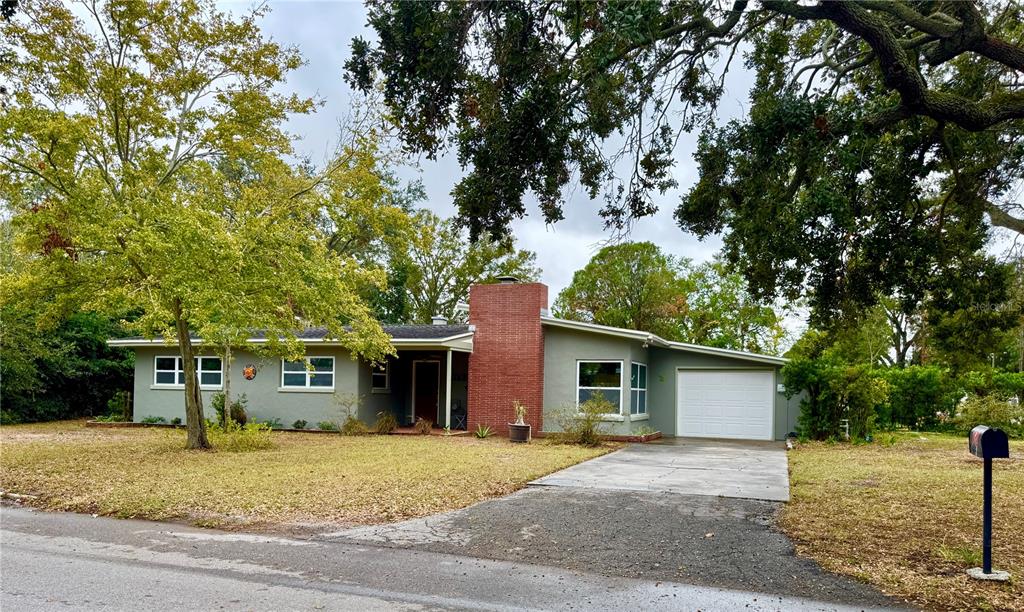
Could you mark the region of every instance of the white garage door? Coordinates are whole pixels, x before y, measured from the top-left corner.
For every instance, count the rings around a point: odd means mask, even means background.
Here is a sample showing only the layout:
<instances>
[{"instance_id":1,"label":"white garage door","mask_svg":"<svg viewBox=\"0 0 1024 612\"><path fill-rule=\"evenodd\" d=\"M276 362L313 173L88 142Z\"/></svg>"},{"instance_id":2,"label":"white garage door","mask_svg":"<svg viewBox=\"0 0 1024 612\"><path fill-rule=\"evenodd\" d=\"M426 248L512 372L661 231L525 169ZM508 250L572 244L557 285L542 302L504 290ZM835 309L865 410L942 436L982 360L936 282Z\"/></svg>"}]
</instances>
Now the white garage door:
<instances>
[{"instance_id":1,"label":"white garage door","mask_svg":"<svg viewBox=\"0 0 1024 612\"><path fill-rule=\"evenodd\" d=\"M774 375L771 371L707 370L679 370L677 380L678 417L677 424L677 435L681 436L773 440L774 395L775 391Z\"/></svg>"}]
</instances>

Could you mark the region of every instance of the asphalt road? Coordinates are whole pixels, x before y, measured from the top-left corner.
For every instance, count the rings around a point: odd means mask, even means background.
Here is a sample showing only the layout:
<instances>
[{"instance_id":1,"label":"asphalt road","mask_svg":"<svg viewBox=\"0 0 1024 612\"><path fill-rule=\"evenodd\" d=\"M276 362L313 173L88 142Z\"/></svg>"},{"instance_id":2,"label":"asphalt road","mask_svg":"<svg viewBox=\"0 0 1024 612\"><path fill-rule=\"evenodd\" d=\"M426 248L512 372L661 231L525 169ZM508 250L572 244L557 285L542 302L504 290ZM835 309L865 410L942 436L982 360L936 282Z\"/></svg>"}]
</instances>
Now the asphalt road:
<instances>
[{"instance_id":1,"label":"asphalt road","mask_svg":"<svg viewBox=\"0 0 1024 612\"><path fill-rule=\"evenodd\" d=\"M0 508L0 607L4 610L152 610L209 609L234 610L555 610L559 609L590 610L856 610L863 606L845 606L808 599L669 582L607 576L526 563L481 559L453 554L334 541L300 539L196 529L173 524L109 519L5 507Z\"/></svg>"}]
</instances>

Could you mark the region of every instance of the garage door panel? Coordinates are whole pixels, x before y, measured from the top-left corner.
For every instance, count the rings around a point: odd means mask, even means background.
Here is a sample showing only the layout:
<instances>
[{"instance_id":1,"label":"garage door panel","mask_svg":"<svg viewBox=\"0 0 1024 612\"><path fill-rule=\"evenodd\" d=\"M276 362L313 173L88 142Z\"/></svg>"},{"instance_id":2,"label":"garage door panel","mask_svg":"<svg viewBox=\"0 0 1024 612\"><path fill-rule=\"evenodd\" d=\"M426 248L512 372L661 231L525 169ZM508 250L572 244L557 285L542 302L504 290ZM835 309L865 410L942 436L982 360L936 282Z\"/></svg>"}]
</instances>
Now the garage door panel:
<instances>
[{"instance_id":1,"label":"garage door panel","mask_svg":"<svg viewBox=\"0 0 1024 612\"><path fill-rule=\"evenodd\" d=\"M773 439L774 394L774 373L770 371L708 370L679 370L677 384L677 435L685 436L754 439Z\"/></svg>"}]
</instances>

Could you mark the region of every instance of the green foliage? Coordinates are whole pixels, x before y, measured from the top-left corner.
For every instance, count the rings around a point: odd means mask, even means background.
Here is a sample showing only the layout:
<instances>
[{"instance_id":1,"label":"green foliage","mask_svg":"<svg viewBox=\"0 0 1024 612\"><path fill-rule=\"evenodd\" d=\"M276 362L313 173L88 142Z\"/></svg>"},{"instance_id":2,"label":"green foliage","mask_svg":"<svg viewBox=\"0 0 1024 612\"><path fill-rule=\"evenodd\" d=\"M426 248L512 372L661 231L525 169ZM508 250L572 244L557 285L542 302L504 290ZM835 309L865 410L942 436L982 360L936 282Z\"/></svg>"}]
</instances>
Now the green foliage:
<instances>
[{"instance_id":1,"label":"green foliage","mask_svg":"<svg viewBox=\"0 0 1024 612\"><path fill-rule=\"evenodd\" d=\"M247 452L271 449L276 446L271 436L271 427L264 423L248 423L243 425L230 421L226 429L222 424L212 424L209 428L210 439L215 449L226 452Z\"/></svg>"},{"instance_id":2,"label":"green foliage","mask_svg":"<svg viewBox=\"0 0 1024 612\"><path fill-rule=\"evenodd\" d=\"M594 255L585 267L574 274L572 282L557 296L553 310L558 317L616 327L648 331L672 340L680 339L680 318L686 313L686 296L693 287L682 276L682 262L671 256L664 254L658 246L650 242L618 244L604 247Z\"/></svg>"},{"instance_id":3,"label":"green foliage","mask_svg":"<svg viewBox=\"0 0 1024 612\"><path fill-rule=\"evenodd\" d=\"M307 421L300 419L297 420L292 423L292 429L302 430L306 429Z\"/></svg>"},{"instance_id":4,"label":"green foliage","mask_svg":"<svg viewBox=\"0 0 1024 612\"><path fill-rule=\"evenodd\" d=\"M464 227L451 218L443 220L429 210L419 210L413 217L413 234L404 252L392 261L391 274L404 277L408 309L406 322L427 324L433 315L442 315L452 321L462 320L465 315L456 308L460 302L468 302L470 285L491 283L499 276L512 276L530 283L539 277L535 254L529 251L516 249L512 236L497 240L484 235L472 242Z\"/></svg>"},{"instance_id":5,"label":"green foliage","mask_svg":"<svg viewBox=\"0 0 1024 612\"><path fill-rule=\"evenodd\" d=\"M245 394L241 394L232 401L230 411L230 416L231 420L240 425L245 425L248 420L248 415L246 409L248 401ZM215 393L210 401L217 417L218 422L225 423L224 407L225 397L223 393Z\"/></svg>"},{"instance_id":6,"label":"green foliage","mask_svg":"<svg viewBox=\"0 0 1024 612\"><path fill-rule=\"evenodd\" d=\"M350 414L346 418L339 429L343 436L353 436L364 435L368 433L368 429L366 425L355 416Z\"/></svg>"},{"instance_id":7,"label":"green foliage","mask_svg":"<svg viewBox=\"0 0 1024 612\"><path fill-rule=\"evenodd\" d=\"M1010 396L1016 396L1021 403L1024 404L1024 372L999 372L992 375L992 385L995 392Z\"/></svg>"},{"instance_id":8,"label":"green foliage","mask_svg":"<svg viewBox=\"0 0 1024 612\"><path fill-rule=\"evenodd\" d=\"M477 428L474 432L475 437L479 439L484 439L490 437L493 433L492 428L479 423Z\"/></svg>"},{"instance_id":9,"label":"green foliage","mask_svg":"<svg viewBox=\"0 0 1024 612\"><path fill-rule=\"evenodd\" d=\"M1024 437L1024 407L1019 403L1009 401L1005 396L991 395L983 396L971 395L959 404L954 421L955 426L962 433L966 433L979 424L1003 429L1010 436L1016 438Z\"/></svg>"},{"instance_id":10,"label":"green foliage","mask_svg":"<svg viewBox=\"0 0 1024 612\"><path fill-rule=\"evenodd\" d=\"M0 421L4 424L65 419L103 414L111 410L110 401L118 394L131 387L134 359L133 352L107 346L106 340L124 334L111 319L90 313L74 314L54 326L48 323L43 305L29 302L24 295L14 294L5 274L0 280L3 289L0 296L0 372L3 388L0 398ZM0 250L7 250L11 247L4 236ZM11 267L5 260L3 273L11 272ZM131 420L129 403L127 420Z\"/></svg>"},{"instance_id":11,"label":"green foliage","mask_svg":"<svg viewBox=\"0 0 1024 612\"><path fill-rule=\"evenodd\" d=\"M128 422L132 420L132 415L131 394L127 391L117 391L107 403L107 410L109 415L117 418L117 420Z\"/></svg>"},{"instance_id":12,"label":"green foliage","mask_svg":"<svg viewBox=\"0 0 1024 612\"><path fill-rule=\"evenodd\" d=\"M692 289L686 297L687 305L685 316L681 317L681 340L702 345L776 355L785 334L782 324L782 316L772 307L754 298L748 290L746 280L739 274L730 270L723 261L717 259L688 270L687 280Z\"/></svg>"},{"instance_id":13,"label":"green foliage","mask_svg":"<svg viewBox=\"0 0 1024 612\"><path fill-rule=\"evenodd\" d=\"M97 416L92 420L99 422L126 422L120 414L110 414Z\"/></svg>"},{"instance_id":14,"label":"green foliage","mask_svg":"<svg viewBox=\"0 0 1024 612\"><path fill-rule=\"evenodd\" d=\"M257 424L263 425L272 429L280 429L284 427L279 417L275 417L271 419L267 419L260 421L256 421Z\"/></svg>"},{"instance_id":15,"label":"green foliage","mask_svg":"<svg viewBox=\"0 0 1024 612\"><path fill-rule=\"evenodd\" d=\"M376 433L381 434L391 434L398 426L398 422L394 414L389 411L382 411L377 413L377 419L373 428Z\"/></svg>"},{"instance_id":16,"label":"green foliage","mask_svg":"<svg viewBox=\"0 0 1024 612\"><path fill-rule=\"evenodd\" d=\"M666 254L652 242L616 244L602 248L585 267L574 274L572 283L560 293L554 304L554 314L563 318L655 333L663 338L732 349L776 354L784 332L779 315L772 308L754 300L746 290L743 278L729 271L722 262L716 261L697 266Z\"/></svg>"},{"instance_id":17,"label":"green foliage","mask_svg":"<svg viewBox=\"0 0 1024 612\"><path fill-rule=\"evenodd\" d=\"M879 412L880 425L887 427L902 426L914 429L931 429L939 426L947 415L951 415L957 401L961 395L948 371L936 366L909 366L905 368L891 368L877 371L877 374L887 381L890 387L888 402L883 405Z\"/></svg>"},{"instance_id":18,"label":"green foliage","mask_svg":"<svg viewBox=\"0 0 1024 612\"><path fill-rule=\"evenodd\" d=\"M577 407L571 405L563 407L554 417L560 431L552 432L548 435L557 443L564 444L574 444L589 447L600 446L604 416L616 412L616 407L604 397L595 397L584 402Z\"/></svg>"},{"instance_id":19,"label":"green foliage","mask_svg":"<svg viewBox=\"0 0 1024 612\"><path fill-rule=\"evenodd\" d=\"M170 424L171 424L175 426L179 426L183 423L181 417L175 417L171 419Z\"/></svg>"},{"instance_id":20,"label":"green foliage","mask_svg":"<svg viewBox=\"0 0 1024 612\"><path fill-rule=\"evenodd\" d=\"M162 424L167 422L165 418L161 416L147 416L142 419L140 423L149 424Z\"/></svg>"},{"instance_id":21,"label":"green foliage","mask_svg":"<svg viewBox=\"0 0 1024 612\"><path fill-rule=\"evenodd\" d=\"M863 366L851 366L842 369L834 379L830 381L830 393L844 418L848 420L850 438L855 441L869 439L874 430L876 410L888 400L890 388L888 382L873 375L870 369Z\"/></svg>"},{"instance_id":22,"label":"green foliage","mask_svg":"<svg viewBox=\"0 0 1024 612\"><path fill-rule=\"evenodd\" d=\"M332 421L322 421L318 423L317 428L323 431L338 431L339 429L338 425Z\"/></svg>"},{"instance_id":23,"label":"green foliage","mask_svg":"<svg viewBox=\"0 0 1024 612\"><path fill-rule=\"evenodd\" d=\"M97 10L72 12L55 0L42 0L25 5L26 18L0 24L0 40L19 61L0 63L0 79L12 88L0 120L4 156L0 192L15 231L15 250L25 265L3 281L5 289L40 307L42 319L59 320L65 312L136 312L131 329L148 337L176 339L185 364L185 410L189 448L206 447L201 396L192 370L191 335L217 346L240 345L253 328L266 331L266 352L295 357L302 353L296 321L322 326L352 353L375 360L394 351L363 296L383 284L384 274L332 245L348 241L361 219L376 219L389 191L379 172L381 156L372 134L352 133L323 171L288 164L295 151L284 125L289 115L311 112L315 103L282 90L289 73L303 63L296 50L266 39L257 26L266 6L241 14L220 12L211 0L188 3L145 3L111 0Z\"/></svg>"},{"instance_id":24,"label":"green foliage","mask_svg":"<svg viewBox=\"0 0 1024 612\"><path fill-rule=\"evenodd\" d=\"M647 425L643 425L638 427L633 430L633 434L639 436L644 436L652 434L658 431Z\"/></svg>"},{"instance_id":25,"label":"green foliage","mask_svg":"<svg viewBox=\"0 0 1024 612\"><path fill-rule=\"evenodd\" d=\"M424 435L429 435L431 432L433 426L433 422L429 420L421 418L417 418L414 424L414 428L419 434Z\"/></svg>"}]
</instances>

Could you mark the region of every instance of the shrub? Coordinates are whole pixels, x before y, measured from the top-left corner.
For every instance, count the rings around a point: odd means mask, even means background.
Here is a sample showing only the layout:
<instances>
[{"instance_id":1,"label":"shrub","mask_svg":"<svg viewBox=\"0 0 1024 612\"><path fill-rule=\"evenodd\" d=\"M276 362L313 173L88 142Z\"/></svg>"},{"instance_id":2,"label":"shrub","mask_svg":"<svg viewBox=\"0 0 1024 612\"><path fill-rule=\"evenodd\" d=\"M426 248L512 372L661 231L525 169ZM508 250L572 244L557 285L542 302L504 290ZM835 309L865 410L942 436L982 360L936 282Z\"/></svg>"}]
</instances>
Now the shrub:
<instances>
[{"instance_id":1,"label":"shrub","mask_svg":"<svg viewBox=\"0 0 1024 612\"><path fill-rule=\"evenodd\" d=\"M301 430L306 428L307 424L308 423L304 420L301 419L294 421L292 425L293 429L296 429Z\"/></svg>"},{"instance_id":2,"label":"shrub","mask_svg":"<svg viewBox=\"0 0 1024 612\"><path fill-rule=\"evenodd\" d=\"M349 415L342 424L340 430L343 435L350 436L364 435L368 433L368 429L366 425L356 417L353 415Z\"/></svg>"},{"instance_id":3,"label":"shrub","mask_svg":"<svg viewBox=\"0 0 1024 612\"><path fill-rule=\"evenodd\" d=\"M246 452L274 448L275 445L271 437L271 428L263 423L250 423L242 425L232 421L228 423L227 428L220 424L213 424L209 429L208 433L211 443L215 449L227 452Z\"/></svg>"},{"instance_id":4,"label":"shrub","mask_svg":"<svg viewBox=\"0 0 1024 612\"><path fill-rule=\"evenodd\" d=\"M422 418L418 418L414 424L414 428L419 434L426 435L430 434L433 426L433 422Z\"/></svg>"},{"instance_id":5,"label":"shrub","mask_svg":"<svg viewBox=\"0 0 1024 612\"><path fill-rule=\"evenodd\" d=\"M231 403L230 412L229 412L231 420L241 425L245 425L248 421L248 417L246 409L247 405L247 399L245 394L241 394ZM222 424L224 423L224 409L225 397L223 393L217 393L212 397L211 404L217 416L217 421Z\"/></svg>"},{"instance_id":6,"label":"shrub","mask_svg":"<svg viewBox=\"0 0 1024 612\"><path fill-rule=\"evenodd\" d=\"M992 378L993 386L994 390L999 393L1016 396L1019 402L1024 403L1024 372L1005 372L994 374Z\"/></svg>"},{"instance_id":7,"label":"shrub","mask_svg":"<svg viewBox=\"0 0 1024 612\"><path fill-rule=\"evenodd\" d=\"M166 419L164 417L156 416L147 416L141 420L142 423L149 424L155 424L166 423Z\"/></svg>"},{"instance_id":8,"label":"shrub","mask_svg":"<svg viewBox=\"0 0 1024 612\"><path fill-rule=\"evenodd\" d=\"M1010 436L1016 438L1024 437L1024 409L1019 402L1014 402L1005 397L994 395L979 396L972 395L960 403L953 421L959 431L965 433L978 425L986 425L1003 429Z\"/></svg>"},{"instance_id":9,"label":"shrub","mask_svg":"<svg viewBox=\"0 0 1024 612\"><path fill-rule=\"evenodd\" d=\"M181 417L173 417L175 418L171 419L171 424L177 426L182 424L182 420Z\"/></svg>"},{"instance_id":10,"label":"shrub","mask_svg":"<svg viewBox=\"0 0 1024 612\"><path fill-rule=\"evenodd\" d=\"M874 430L876 409L887 401L889 394L889 384L884 380L873 376L868 368L860 366L851 366L841 369L830 382L830 391L842 415L848 420L850 438L854 440L868 439Z\"/></svg>"},{"instance_id":11,"label":"shrub","mask_svg":"<svg viewBox=\"0 0 1024 612\"><path fill-rule=\"evenodd\" d=\"M385 411L377 413L377 419L374 427L374 431L379 434L390 434L399 426L396 417L391 412Z\"/></svg>"},{"instance_id":12,"label":"shrub","mask_svg":"<svg viewBox=\"0 0 1024 612\"><path fill-rule=\"evenodd\" d=\"M130 398L130 393L127 391L118 391L108 400L107 405L108 416L113 417L106 422L127 422L132 420L132 410Z\"/></svg>"},{"instance_id":13,"label":"shrub","mask_svg":"<svg viewBox=\"0 0 1024 612\"><path fill-rule=\"evenodd\" d=\"M879 407L878 418L882 426L890 428L901 426L917 429L931 429L941 425L953 412L959 394L952 379L944 369L934 366L909 366L905 368L891 368L877 371L890 385L889 399Z\"/></svg>"},{"instance_id":14,"label":"shrub","mask_svg":"<svg viewBox=\"0 0 1024 612\"><path fill-rule=\"evenodd\" d=\"M331 421L322 421L317 424L318 429L325 431L338 431L338 427L337 424Z\"/></svg>"},{"instance_id":15,"label":"shrub","mask_svg":"<svg viewBox=\"0 0 1024 612\"><path fill-rule=\"evenodd\" d=\"M475 436L480 439L484 439L490 437L493 433L492 429L488 426L482 424L478 424L478 426L474 433Z\"/></svg>"},{"instance_id":16,"label":"shrub","mask_svg":"<svg viewBox=\"0 0 1024 612\"><path fill-rule=\"evenodd\" d=\"M657 430L647 425L643 425L633 430L633 435L641 436L645 436L651 434L656 433Z\"/></svg>"},{"instance_id":17,"label":"shrub","mask_svg":"<svg viewBox=\"0 0 1024 612\"><path fill-rule=\"evenodd\" d=\"M275 418L262 420L259 423L268 427L272 429L282 429L283 425L279 417L273 417Z\"/></svg>"},{"instance_id":18,"label":"shrub","mask_svg":"<svg viewBox=\"0 0 1024 612\"><path fill-rule=\"evenodd\" d=\"M95 417L94 421L101 422L125 422L120 415L116 414L112 414L108 415L104 415Z\"/></svg>"},{"instance_id":19,"label":"shrub","mask_svg":"<svg viewBox=\"0 0 1024 612\"><path fill-rule=\"evenodd\" d=\"M555 432L550 436L556 443L567 444L574 444L591 447L598 446L601 442L603 419L607 414L615 412L615 406L604 397L593 397L576 407L569 405L556 414L556 419L561 431Z\"/></svg>"}]
</instances>

